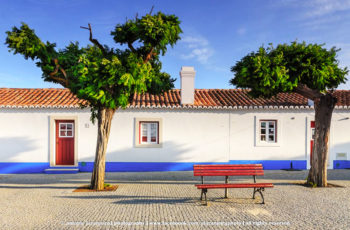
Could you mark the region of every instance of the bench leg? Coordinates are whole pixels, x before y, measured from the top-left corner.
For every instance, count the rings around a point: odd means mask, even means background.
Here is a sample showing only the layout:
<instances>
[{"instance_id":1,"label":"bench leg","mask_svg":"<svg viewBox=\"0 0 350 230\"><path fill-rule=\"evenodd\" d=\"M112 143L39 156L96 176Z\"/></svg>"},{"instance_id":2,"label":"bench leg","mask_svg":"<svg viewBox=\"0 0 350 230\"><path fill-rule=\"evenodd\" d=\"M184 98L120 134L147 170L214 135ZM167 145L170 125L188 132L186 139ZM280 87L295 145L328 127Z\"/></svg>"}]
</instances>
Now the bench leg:
<instances>
[{"instance_id":1,"label":"bench leg","mask_svg":"<svg viewBox=\"0 0 350 230\"><path fill-rule=\"evenodd\" d=\"M207 189L204 189L203 193L204 191L205 201L205 205L208 205L207 196Z\"/></svg>"},{"instance_id":2,"label":"bench leg","mask_svg":"<svg viewBox=\"0 0 350 230\"><path fill-rule=\"evenodd\" d=\"M254 188L253 199L255 199L255 194L257 191L260 195L262 199L262 203L260 204L265 204L264 199L264 197L262 191L264 191L264 188Z\"/></svg>"},{"instance_id":3,"label":"bench leg","mask_svg":"<svg viewBox=\"0 0 350 230\"><path fill-rule=\"evenodd\" d=\"M225 188L225 191L224 198L228 198L228 188ZM225 184L228 184L228 176L225 176Z\"/></svg>"},{"instance_id":4,"label":"bench leg","mask_svg":"<svg viewBox=\"0 0 350 230\"><path fill-rule=\"evenodd\" d=\"M201 195L200 199L202 202L203 198L203 194L204 194L205 202L206 206L208 204L207 199L207 189L201 189Z\"/></svg>"}]
</instances>

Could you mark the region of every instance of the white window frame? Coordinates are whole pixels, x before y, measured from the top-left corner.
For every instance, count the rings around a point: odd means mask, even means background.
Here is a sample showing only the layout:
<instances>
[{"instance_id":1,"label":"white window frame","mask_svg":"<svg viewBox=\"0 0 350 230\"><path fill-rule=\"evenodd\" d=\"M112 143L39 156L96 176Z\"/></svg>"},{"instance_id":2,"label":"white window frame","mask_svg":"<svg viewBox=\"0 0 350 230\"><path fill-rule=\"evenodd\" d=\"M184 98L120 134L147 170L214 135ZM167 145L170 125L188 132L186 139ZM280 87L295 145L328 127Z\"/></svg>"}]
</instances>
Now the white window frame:
<instances>
[{"instance_id":1,"label":"white window frame","mask_svg":"<svg viewBox=\"0 0 350 230\"><path fill-rule=\"evenodd\" d=\"M63 122L59 122L59 138L73 138L74 136L74 123L72 122L66 122L68 123ZM68 130L67 126L68 128L68 124L72 126L72 129L70 130ZM68 131L72 131L72 134L71 135L67 135L67 133ZM61 129L61 125L65 125L66 127L65 129ZM64 136L61 135L61 132L64 131L66 135Z\"/></svg>"},{"instance_id":2,"label":"white window frame","mask_svg":"<svg viewBox=\"0 0 350 230\"><path fill-rule=\"evenodd\" d=\"M134 147L139 148L161 148L162 146L162 119L160 118L135 118L135 123L134 127L135 127L134 133L135 133L134 143ZM143 123L158 123L157 131L156 142L152 142L151 143L150 138L147 138L147 142L143 142L142 139L142 133L142 128L141 124ZM151 128L146 131L148 132L147 136L150 137L151 136L150 131L151 133Z\"/></svg>"},{"instance_id":3,"label":"white window frame","mask_svg":"<svg viewBox=\"0 0 350 230\"><path fill-rule=\"evenodd\" d=\"M282 129L283 120L281 116L271 115L256 115L258 116L254 116L254 123L255 131L254 129L255 135L254 134L255 141L255 147L279 147L283 144L283 140ZM275 142L269 141L261 141L261 122L259 121L275 121ZM268 134L267 133L266 138L268 138Z\"/></svg>"},{"instance_id":4,"label":"white window frame","mask_svg":"<svg viewBox=\"0 0 350 230\"><path fill-rule=\"evenodd\" d=\"M139 140L140 144L147 144L149 145L158 144L159 136L158 138L159 133L158 128L159 130L159 122L158 122L140 121L140 136ZM151 125L154 124L156 125L156 140L154 141L152 141L152 132ZM146 125L147 127L147 141L143 141L143 128L144 126L142 125Z\"/></svg>"},{"instance_id":5,"label":"white window frame","mask_svg":"<svg viewBox=\"0 0 350 230\"><path fill-rule=\"evenodd\" d=\"M259 120L259 134L260 142L272 143L276 143L278 139L277 131L278 123L277 125L277 120ZM262 133L262 123L265 123L265 134L263 134ZM273 130L273 134L271 134L270 131L270 124L274 124ZM265 136L265 140L261 140L261 138L263 135ZM271 136L273 135L273 140L270 140L270 136Z\"/></svg>"}]
</instances>

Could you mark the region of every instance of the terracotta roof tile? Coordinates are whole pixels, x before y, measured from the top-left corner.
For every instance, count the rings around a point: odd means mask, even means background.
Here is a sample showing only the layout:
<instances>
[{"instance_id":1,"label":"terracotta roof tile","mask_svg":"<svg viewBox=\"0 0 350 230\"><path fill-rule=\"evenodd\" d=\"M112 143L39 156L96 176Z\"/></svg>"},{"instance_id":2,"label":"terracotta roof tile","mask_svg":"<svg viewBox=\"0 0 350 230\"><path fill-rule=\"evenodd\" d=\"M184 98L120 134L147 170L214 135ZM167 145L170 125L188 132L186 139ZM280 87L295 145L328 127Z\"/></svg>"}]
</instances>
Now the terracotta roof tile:
<instances>
[{"instance_id":1,"label":"terracotta roof tile","mask_svg":"<svg viewBox=\"0 0 350 230\"><path fill-rule=\"evenodd\" d=\"M251 107L255 108L264 107L308 107L308 99L296 93L279 93L276 97L269 99L264 99L260 98L254 99L248 96L247 90L235 89L195 89L195 100L193 105L181 106L181 97L179 89L173 89L161 95L151 95L147 94L139 95L135 94L132 101L129 106L131 108L152 108L156 107L176 108L180 107L193 108L230 108ZM52 88L44 89L31 89L9 88L0 88L0 107L38 107L43 108L47 107L60 108L79 108L80 104L87 105L87 102L76 97L67 89L56 89ZM333 93L338 98L337 107L341 107L350 108L350 90L338 90Z\"/></svg>"},{"instance_id":2,"label":"terracotta roof tile","mask_svg":"<svg viewBox=\"0 0 350 230\"><path fill-rule=\"evenodd\" d=\"M71 107L75 108L80 107L80 104L85 105L87 104L86 101L77 98L67 89L56 89L52 88L46 89L31 89L9 88L0 88L0 107L58 107L56 108L65 107Z\"/></svg>"}]
</instances>

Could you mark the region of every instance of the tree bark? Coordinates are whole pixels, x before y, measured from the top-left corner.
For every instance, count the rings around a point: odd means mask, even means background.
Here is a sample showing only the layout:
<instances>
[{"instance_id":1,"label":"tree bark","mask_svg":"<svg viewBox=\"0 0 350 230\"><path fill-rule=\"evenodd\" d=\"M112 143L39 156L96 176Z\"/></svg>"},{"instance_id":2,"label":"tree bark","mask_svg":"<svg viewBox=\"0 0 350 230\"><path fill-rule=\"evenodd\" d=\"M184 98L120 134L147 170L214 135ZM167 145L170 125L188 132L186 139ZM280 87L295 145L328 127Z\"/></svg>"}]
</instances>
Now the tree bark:
<instances>
[{"instance_id":1,"label":"tree bark","mask_svg":"<svg viewBox=\"0 0 350 230\"><path fill-rule=\"evenodd\" d=\"M105 166L105 162L107 146L109 138L111 125L114 113L115 113L115 109L102 108L98 110L97 120L98 118L98 132L96 149L94 167L91 180L91 189L98 190L104 190Z\"/></svg>"},{"instance_id":2,"label":"tree bark","mask_svg":"<svg viewBox=\"0 0 350 230\"><path fill-rule=\"evenodd\" d=\"M313 186L322 187L327 187L327 168L329 149L329 141L331 120L333 111L337 100L329 93L326 94L320 97L316 98L314 102L315 110L315 138L311 160L311 166L308 177L307 183Z\"/></svg>"}]
</instances>

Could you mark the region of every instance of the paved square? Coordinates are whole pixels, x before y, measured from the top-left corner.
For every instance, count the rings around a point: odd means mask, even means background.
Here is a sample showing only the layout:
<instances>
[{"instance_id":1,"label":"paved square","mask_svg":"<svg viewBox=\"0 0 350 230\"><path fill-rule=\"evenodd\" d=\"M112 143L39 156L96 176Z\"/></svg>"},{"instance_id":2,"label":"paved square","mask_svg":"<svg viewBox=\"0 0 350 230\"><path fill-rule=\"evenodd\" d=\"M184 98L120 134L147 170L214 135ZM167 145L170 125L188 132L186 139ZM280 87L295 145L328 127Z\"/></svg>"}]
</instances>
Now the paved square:
<instances>
[{"instance_id":1,"label":"paved square","mask_svg":"<svg viewBox=\"0 0 350 230\"><path fill-rule=\"evenodd\" d=\"M320 188L312 189L290 183L305 179L308 171L265 171L265 176L258 178L258 182L271 182L275 184L274 188L265 190L265 205L260 204L260 196L255 200L251 199L253 189L229 189L230 199L223 199L224 190L209 190L208 194L210 206L202 206L199 200L200 191L195 188L194 184L199 182L199 178L194 178L191 172L114 173L107 173L106 182L120 185L115 192L75 193L71 192L77 187L89 183L91 173L81 173L73 175L49 175L43 174L21 175L0 175L0 219L1 229L147 229L226 229L230 228L251 229L259 228L272 229L350 229L350 170L329 170L329 182L344 186L343 188ZM213 183L223 181L222 177L213 179ZM249 177L243 180L252 180Z\"/></svg>"}]
</instances>

